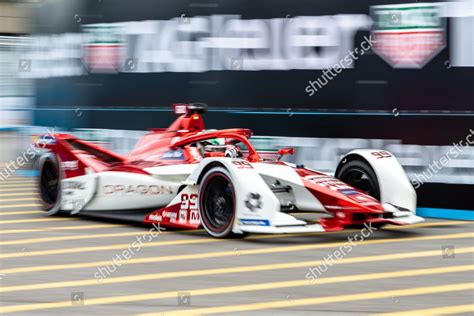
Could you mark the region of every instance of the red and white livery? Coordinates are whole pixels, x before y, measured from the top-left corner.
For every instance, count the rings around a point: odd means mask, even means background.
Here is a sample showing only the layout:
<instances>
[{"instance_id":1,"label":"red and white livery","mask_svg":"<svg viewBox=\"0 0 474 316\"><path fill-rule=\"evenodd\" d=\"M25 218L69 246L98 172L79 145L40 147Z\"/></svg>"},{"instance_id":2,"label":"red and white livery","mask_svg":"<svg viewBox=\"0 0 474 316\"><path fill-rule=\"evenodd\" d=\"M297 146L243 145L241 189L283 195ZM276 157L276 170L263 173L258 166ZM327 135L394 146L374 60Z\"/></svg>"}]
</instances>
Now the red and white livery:
<instances>
[{"instance_id":1,"label":"red and white livery","mask_svg":"<svg viewBox=\"0 0 474 316\"><path fill-rule=\"evenodd\" d=\"M377 226L388 224L404 225L424 221L415 215L416 193L396 158L390 152L378 150L354 150L342 158L334 176L279 160L282 156L294 153L292 148L284 148L274 152L257 152L249 141L252 131L244 129L205 130L202 114L206 107L201 104L175 104L175 112L181 116L166 129L155 129L141 139L127 156L119 155L95 144L81 140L69 134L43 135L41 145L49 151L40 158L40 171L39 190L45 211L50 215L60 212L75 214L82 212L95 213L114 211L117 215L132 210L149 210L143 221L169 227L196 229L202 226L212 237L225 237L233 234L258 233L291 233L341 230L345 227L370 223ZM328 214L314 225L291 215L299 212L319 212Z\"/></svg>"}]
</instances>

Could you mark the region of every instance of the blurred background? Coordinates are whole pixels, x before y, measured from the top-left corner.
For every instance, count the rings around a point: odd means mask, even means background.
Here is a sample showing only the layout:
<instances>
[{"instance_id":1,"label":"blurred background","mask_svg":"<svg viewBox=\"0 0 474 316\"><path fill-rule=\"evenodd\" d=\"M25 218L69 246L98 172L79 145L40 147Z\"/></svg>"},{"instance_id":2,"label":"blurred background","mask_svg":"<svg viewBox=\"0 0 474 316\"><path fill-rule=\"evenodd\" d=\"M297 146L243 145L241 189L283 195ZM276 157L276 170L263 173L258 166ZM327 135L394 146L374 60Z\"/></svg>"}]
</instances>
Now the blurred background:
<instances>
[{"instance_id":1,"label":"blurred background","mask_svg":"<svg viewBox=\"0 0 474 316\"><path fill-rule=\"evenodd\" d=\"M474 0L420 3L415 1L337 0L328 1L298 0L231 1L227 0L172 1L158 0L50 0L0 1L0 161L2 168L28 148L33 133L44 133L53 127L56 131L67 131L110 148L123 154L132 149L138 138L150 128L168 126L175 117L171 108L172 103L200 102L208 104L209 110L205 117L208 128L246 127L254 130L256 147L263 150L292 145L297 150L292 160L326 172L333 172L341 155L355 148L385 149L396 154L411 179L425 178L418 190L420 214L440 215L443 209L474 210L474 149L467 143L474 127ZM439 170L428 172L432 164L454 149L459 153ZM19 173L34 174L34 158Z\"/></svg>"}]
</instances>

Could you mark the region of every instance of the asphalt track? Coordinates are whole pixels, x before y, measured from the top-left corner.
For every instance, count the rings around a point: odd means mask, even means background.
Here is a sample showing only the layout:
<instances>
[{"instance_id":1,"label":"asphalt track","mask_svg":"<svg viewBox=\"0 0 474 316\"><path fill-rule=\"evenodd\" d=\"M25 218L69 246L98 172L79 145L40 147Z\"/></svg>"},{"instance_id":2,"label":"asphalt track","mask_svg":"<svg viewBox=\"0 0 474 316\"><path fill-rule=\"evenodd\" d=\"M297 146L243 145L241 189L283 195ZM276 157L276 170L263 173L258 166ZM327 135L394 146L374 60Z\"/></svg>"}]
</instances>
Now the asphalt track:
<instances>
[{"instance_id":1,"label":"asphalt track","mask_svg":"<svg viewBox=\"0 0 474 316\"><path fill-rule=\"evenodd\" d=\"M218 240L210 238L202 231L149 231L149 227L134 224L87 217L45 217L39 209L33 178L12 177L0 183L0 242L1 314L30 315L149 315L230 314L241 315L358 315L392 313L389 315L471 315L474 311L474 243L473 222L430 220L421 224L403 227L392 226L374 232L362 242L354 242L350 251L346 247L344 255L335 259L336 251L361 231L355 230L333 233L318 233L299 235L251 235L244 239ZM308 279L309 268L317 267L321 273L314 281ZM140 247L130 248L137 238L141 240ZM103 273L102 278L98 277L99 267Z\"/></svg>"}]
</instances>

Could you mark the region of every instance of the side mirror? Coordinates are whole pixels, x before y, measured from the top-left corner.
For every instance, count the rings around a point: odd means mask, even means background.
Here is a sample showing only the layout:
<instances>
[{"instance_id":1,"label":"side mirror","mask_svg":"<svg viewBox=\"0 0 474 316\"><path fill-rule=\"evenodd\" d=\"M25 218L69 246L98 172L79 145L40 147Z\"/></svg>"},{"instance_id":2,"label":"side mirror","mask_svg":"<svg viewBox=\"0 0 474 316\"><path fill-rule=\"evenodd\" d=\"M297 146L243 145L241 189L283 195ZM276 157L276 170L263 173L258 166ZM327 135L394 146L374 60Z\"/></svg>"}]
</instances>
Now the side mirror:
<instances>
[{"instance_id":1,"label":"side mirror","mask_svg":"<svg viewBox=\"0 0 474 316\"><path fill-rule=\"evenodd\" d=\"M286 148L280 148L278 151L278 153L280 156L278 160L279 160L285 155L293 155L295 152L294 148L290 147Z\"/></svg>"}]
</instances>

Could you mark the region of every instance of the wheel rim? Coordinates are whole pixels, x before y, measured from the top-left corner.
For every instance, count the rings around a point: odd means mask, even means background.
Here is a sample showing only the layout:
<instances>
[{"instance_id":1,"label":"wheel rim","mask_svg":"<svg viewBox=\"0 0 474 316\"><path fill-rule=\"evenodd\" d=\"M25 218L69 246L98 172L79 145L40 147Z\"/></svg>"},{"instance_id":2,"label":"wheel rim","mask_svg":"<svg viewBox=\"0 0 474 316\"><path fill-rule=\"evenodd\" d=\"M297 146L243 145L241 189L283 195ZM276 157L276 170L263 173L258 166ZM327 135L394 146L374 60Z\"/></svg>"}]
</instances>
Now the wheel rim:
<instances>
[{"instance_id":1,"label":"wheel rim","mask_svg":"<svg viewBox=\"0 0 474 316\"><path fill-rule=\"evenodd\" d=\"M211 176L205 182L205 188L202 200L203 208L205 217L211 229L216 232L223 232L229 227L232 222L234 214L234 205L235 201L234 196L234 190L230 180L227 176L219 173Z\"/></svg>"},{"instance_id":2,"label":"wheel rim","mask_svg":"<svg viewBox=\"0 0 474 316\"><path fill-rule=\"evenodd\" d=\"M59 172L53 161L48 159L44 163L41 174L40 185L41 199L46 203L50 205L54 205L57 201L59 190Z\"/></svg>"},{"instance_id":3,"label":"wheel rim","mask_svg":"<svg viewBox=\"0 0 474 316\"><path fill-rule=\"evenodd\" d=\"M358 189L371 196L375 197L376 193L376 184L370 175L364 170L360 168L351 168L344 173L341 177L342 181Z\"/></svg>"}]
</instances>

